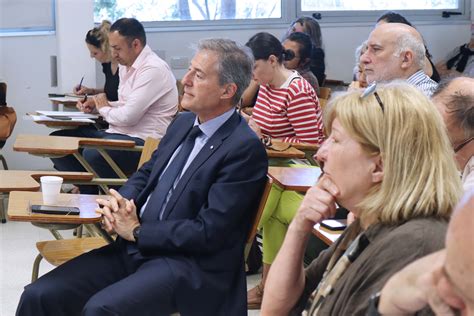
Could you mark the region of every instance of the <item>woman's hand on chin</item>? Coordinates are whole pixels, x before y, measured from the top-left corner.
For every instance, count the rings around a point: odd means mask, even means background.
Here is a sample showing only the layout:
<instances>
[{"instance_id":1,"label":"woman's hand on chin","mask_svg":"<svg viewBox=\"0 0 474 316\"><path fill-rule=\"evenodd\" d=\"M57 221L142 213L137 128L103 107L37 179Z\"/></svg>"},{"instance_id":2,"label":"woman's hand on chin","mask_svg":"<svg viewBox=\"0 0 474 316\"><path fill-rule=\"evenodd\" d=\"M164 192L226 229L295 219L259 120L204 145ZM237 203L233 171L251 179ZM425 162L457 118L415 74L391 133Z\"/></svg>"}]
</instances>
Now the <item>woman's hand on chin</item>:
<instances>
[{"instance_id":1,"label":"woman's hand on chin","mask_svg":"<svg viewBox=\"0 0 474 316\"><path fill-rule=\"evenodd\" d=\"M327 218L333 217L336 212L336 198L339 194L339 190L334 183L330 180L328 176L323 175L314 186L308 190L299 208L295 217L290 225L289 229L304 234L310 233L314 225Z\"/></svg>"}]
</instances>

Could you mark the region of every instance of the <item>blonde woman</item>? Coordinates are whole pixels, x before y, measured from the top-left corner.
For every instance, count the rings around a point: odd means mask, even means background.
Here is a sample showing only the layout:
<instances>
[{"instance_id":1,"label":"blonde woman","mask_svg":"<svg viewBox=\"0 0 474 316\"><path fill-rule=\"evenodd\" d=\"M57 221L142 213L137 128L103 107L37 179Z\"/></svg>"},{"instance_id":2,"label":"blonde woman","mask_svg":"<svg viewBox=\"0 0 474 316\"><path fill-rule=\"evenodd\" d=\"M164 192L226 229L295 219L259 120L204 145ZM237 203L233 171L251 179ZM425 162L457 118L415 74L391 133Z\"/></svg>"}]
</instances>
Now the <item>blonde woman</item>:
<instances>
[{"instance_id":1,"label":"blonde woman","mask_svg":"<svg viewBox=\"0 0 474 316\"><path fill-rule=\"evenodd\" d=\"M390 276L412 261L443 247L448 218L462 193L461 185L452 150L441 117L432 104L421 92L405 83L396 82L385 86L370 86L363 94L359 91L349 92L334 99L329 106L324 123L330 135L318 152L318 158L324 165L324 176L309 190L289 228L282 247L269 273L262 305L262 315L287 315L291 310L300 312L305 309L305 315L366 315L370 295L380 290ZM334 214L337 203L352 211L359 219L350 225L338 241L325 251L304 270L302 262L305 246L314 224Z\"/></svg>"},{"instance_id":2,"label":"blonde woman","mask_svg":"<svg viewBox=\"0 0 474 316\"><path fill-rule=\"evenodd\" d=\"M74 87L74 93L80 95L105 93L109 101L118 101L119 74L118 69L118 62L112 58L108 39L108 35L111 25L109 21L104 20L100 25L90 30L86 34L85 41L91 57L95 59L102 64L102 70L105 76L105 83L104 88L90 88L83 85L82 84ZM77 106L81 110L85 110L89 109L88 103L94 104L92 97L84 102L80 101Z\"/></svg>"}]
</instances>

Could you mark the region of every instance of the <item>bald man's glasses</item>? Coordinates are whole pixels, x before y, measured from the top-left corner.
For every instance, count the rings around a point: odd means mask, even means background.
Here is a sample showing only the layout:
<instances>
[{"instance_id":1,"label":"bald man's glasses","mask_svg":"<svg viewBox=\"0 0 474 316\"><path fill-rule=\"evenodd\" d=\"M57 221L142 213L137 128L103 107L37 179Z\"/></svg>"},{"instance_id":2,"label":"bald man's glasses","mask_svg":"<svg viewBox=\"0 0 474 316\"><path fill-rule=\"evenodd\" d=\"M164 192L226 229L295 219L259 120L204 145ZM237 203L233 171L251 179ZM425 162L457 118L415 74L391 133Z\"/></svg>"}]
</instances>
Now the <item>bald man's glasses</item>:
<instances>
[{"instance_id":1,"label":"bald man's glasses","mask_svg":"<svg viewBox=\"0 0 474 316\"><path fill-rule=\"evenodd\" d=\"M363 99L373 94L381 108L382 112L384 112L384 106L377 92L376 91L377 84L378 83L374 82L368 86L361 95L360 98Z\"/></svg>"}]
</instances>

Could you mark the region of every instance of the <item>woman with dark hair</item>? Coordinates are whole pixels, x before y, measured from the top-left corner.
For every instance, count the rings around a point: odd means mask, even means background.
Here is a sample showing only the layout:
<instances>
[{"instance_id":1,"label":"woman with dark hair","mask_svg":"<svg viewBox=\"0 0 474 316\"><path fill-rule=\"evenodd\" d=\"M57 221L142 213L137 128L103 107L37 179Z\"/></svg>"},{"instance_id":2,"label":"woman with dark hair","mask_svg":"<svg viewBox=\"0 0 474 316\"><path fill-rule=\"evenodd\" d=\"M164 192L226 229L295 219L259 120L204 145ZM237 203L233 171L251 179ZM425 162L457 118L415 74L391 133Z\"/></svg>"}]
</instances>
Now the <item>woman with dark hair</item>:
<instances>
[{"instance_id":1,"label":"woman with dark hair","mask_svg":"<svg viewBox=\"0 0 474 316\"><path fill-rule=\"evenodd\" d=\"M256 102L249 124L260 137L273 138L288 142L320 144L324 139L321 111L316 93L309 83L305 80L295 71L287 69L283 64L283 60L290 60L294 58L294 52L284 49L278 38L268 33L262 32L253 36L246 44L252 51L255 61L253 73L253 80L260 85Z\"/></svg>"},{"instance_id":2,"label":"woman with dark hair","mask_svg":"<svg viewBox=\"0 0 474 316\"><path fill-rule=\"evenodd\" d=\"M377 25L385 23L399 23L408 25L413 27L413 25L404 17L400 14L396 12L388 11L379 17L377 21ZM431 59L432 55L429 53L428 49L425 44L425 50L426 52L424 72L433 80L437 82L441 81L440 75Z\"/></svg>"},{"instance_id":3,"label":"woman with dark hair","mask_svg":"<svg viewBox=\"0 0 474 316\"><path fill-rule=\"evenodd\" d=\"M326 77L325 72L325 54L322 48L323 44L321 30L318 21L312 17L303 16L292 22L289 28L286 33L285 38L291 33L300 32L308 34L310 37L313 45L311 57L311 61L310 68L311 70L318 80L319 85L322 86Z\"/></svg>"},{"instance_id":4,"label":"woman with dark hair","mask_svg":"<svg viewBox=\"0 0 474 316\"><path fill-rule=\"evenodd\" d=\"M312 45L311 38L307 34L300 32L296 32L288 35L288 37L284 40L282 45L286 50L290 50L294 53L294 57L290 60L285 60L284 64L286 68L292 70L296 70L303 78L309 82L319 96L319 84L317 79L310 69L311 58L312 50Z\"/></svg>"},{"instance_id":5,"label":"woman with dark hair","mask_svg":"<svg viewBox=\"0 0 474 316\"><path fill-rule=\"evenodd\" d=\"M112 59L108 38L108 35L111 25L109 21L104 20L100 25L90 30L86 34L85 41L91 57L95 59L102 64L102 70L105 76L105 84L103 88L90 88L83 85L74 87L74 93L80 95L105 93L109 101L118 101L119 74L118 69L118 62ZM91 98L84 102L79 102L78 107L81 108L87 107L86 102L94 103L93 99Z\"/></svg>"},{"instance_id":6,"label":"woman with dark hair","mask_svg":"<svg viewBox=\"0 0 474 316\"><path fill-rule=\"evenodd\" d=\"M254 107L252 117L248 119L250 127L262 138L275 138L285 142L321 144L324 138L321 110L317 96L311 85L296 71L285 68L282 62L294 59L295 55L293 51L284 49L279 40L271 34L262 32L253 36L246 45L251 49L255 59L253 74L253 81L260 85L256 103ZM254 288L248 291L247 299L248 309L259 309L262 299L266 275L283 241L289 224L302 200L302 195L294 191L284 191L275 186L273 186L268 198L258 227L263 229L263 272L262 281Z\"/></svg>"}]
</instances>

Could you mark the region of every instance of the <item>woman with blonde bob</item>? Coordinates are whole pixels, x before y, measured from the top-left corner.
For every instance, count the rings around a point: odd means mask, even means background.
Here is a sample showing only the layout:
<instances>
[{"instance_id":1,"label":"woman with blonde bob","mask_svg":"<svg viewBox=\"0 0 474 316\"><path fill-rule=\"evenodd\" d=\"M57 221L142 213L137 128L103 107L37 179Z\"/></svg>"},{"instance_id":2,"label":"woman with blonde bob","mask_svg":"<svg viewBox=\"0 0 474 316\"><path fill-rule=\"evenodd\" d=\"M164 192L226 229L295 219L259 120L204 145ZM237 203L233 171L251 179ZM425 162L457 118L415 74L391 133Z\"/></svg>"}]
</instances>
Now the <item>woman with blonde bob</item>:
<instances>
[{"instance_id":1,"label":"woman with blonde bob","mask_svg":"<svg viewBox=\"0 0 474 316\"><path fill-rule=\"evenodd\" d=\"M292 312L307 315L366 315L370 295L380 290L389 277L404 266L418 258L442 248L448 220L453 208L462 194L462 189L449 141L441 117L433 105L421 92L405 83L396 82L383 86L371 86L362 93L358 90L338 96L329 105L325 115L325 123L329 136L318 152L317 158L323 165L324 174L307 193L295 217L290 225L282 247L269 272L262 307L262 315L286 315ZM336 243L318 256L305 270L302 263L306 243L314 225L333 215L336 209L336 203L352 211L358 219L350 225Z\"/></svg>"}]
</instances>

